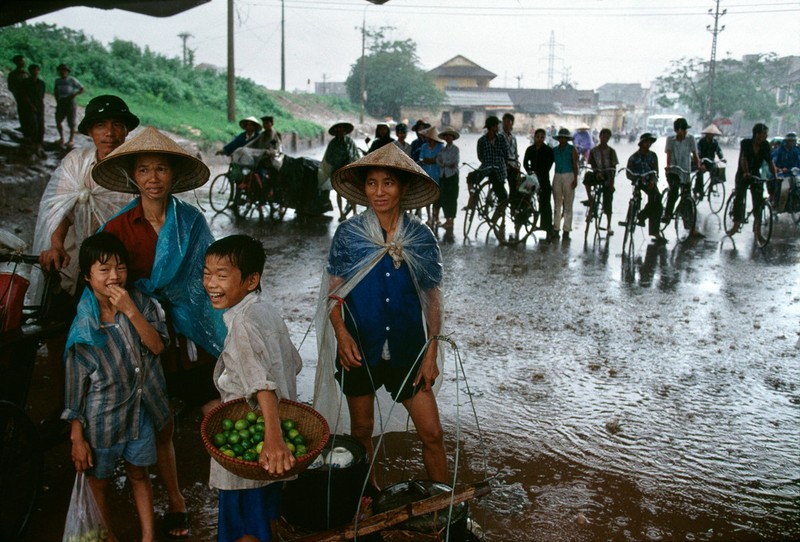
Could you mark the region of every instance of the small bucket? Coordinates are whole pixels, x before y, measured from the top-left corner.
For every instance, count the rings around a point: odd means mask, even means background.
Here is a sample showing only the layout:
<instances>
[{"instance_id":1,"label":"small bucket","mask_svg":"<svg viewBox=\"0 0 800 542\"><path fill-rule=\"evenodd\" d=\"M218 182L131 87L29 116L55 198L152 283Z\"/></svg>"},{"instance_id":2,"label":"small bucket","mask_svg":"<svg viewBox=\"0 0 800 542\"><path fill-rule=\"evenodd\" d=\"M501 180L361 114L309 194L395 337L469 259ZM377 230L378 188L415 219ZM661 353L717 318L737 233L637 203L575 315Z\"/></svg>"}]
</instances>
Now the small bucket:
<instances>
[{"instance_id":1,"label":"small bucket","mask_svg":"<svg viewBox=\"0 0 800 542\"><path fill-rule=\"evenodd\" d=\"M0 275L0 332L10 331L21 326L25 294L29 286L29 281L25 278L15 273L2 272Z\"/></svg>"}]
</instances>

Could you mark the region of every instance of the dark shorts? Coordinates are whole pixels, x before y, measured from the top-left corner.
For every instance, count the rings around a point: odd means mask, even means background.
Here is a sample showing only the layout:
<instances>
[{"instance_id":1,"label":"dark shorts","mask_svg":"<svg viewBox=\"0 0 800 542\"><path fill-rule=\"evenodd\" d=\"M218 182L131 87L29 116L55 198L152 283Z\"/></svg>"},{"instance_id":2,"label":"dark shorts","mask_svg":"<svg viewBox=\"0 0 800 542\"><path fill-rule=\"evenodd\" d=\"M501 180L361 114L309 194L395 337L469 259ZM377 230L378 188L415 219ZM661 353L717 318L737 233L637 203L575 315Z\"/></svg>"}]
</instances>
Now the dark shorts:
<instances>
[{"instance_id":1,"label":"dark shorts","mask_svg":"<svg viewBox=\"0 0 800 542\"><path fill-rule=\"evenodd\" d=\"M61 99L57 100L55 116L57 125L66 119L69 127L74 128L76 124L76 110L77 112L76 104L74 99Z\"/></svg>"},{"instance_id":2,"label":"dark shorts","mask_svg":"<svg viewBox=\"0 0 800 542\"><path fill-rule=\"evenodd\" d=\"M342 387L345 396L361 396L373 394L383 385L389 393L395 402L401 402L411 398L415 392L423 387L422 382L415 389L413 385L414 379L421 363L422 357L412 366L406 364L402 367L394 367L389 360L381 360L375 366L367 366L365 362L359 368L353 368L348 371L343 371L337 359L337 371L335 377Z\"/></svg>"}]
</instances>

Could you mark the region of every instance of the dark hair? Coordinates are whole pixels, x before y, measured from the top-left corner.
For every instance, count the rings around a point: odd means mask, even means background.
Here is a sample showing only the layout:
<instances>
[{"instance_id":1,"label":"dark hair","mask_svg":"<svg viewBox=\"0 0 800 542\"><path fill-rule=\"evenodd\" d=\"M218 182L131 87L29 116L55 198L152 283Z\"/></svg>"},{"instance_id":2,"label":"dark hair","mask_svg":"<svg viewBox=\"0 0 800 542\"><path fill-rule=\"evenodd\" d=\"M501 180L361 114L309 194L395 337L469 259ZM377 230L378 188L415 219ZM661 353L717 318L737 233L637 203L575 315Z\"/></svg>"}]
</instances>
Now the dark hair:
<instances>
[{"instance_id":1,"label":"dark hair","mask_svg":"<svg viewBox=\"0 0 800 542\"><path fill-rule=\"evenodd\" d=\"M211 244L206 251L206 257L213 256L220 258L228 258L231 264L240 270L242 284L252 274L258 274L259 280L263 273L266 257L265 251L261 242L247 235L231 235L218 240ZM255 291L261 292L260 279Z\"/></svg>"},{"instance_id":2,"label":"dark hair","mask_svg":"<svg viewBox=\"0 0 800 542\"><path fill-rule=\"evenodd\" d=\"M501 121L495 116L490 116L485 119L485 122L484 127L487 128L499 125Z\"/></svg>"},{"instance_id":3,"label":"dark hair","mask_svg":"<svg viewBox=\"0 0 800 542\"><path fill-rule=\"evenodd\" d=\"M274 124L274 117L270 115L271 116L262 116L261 118L262 122L268 121L269 122Z\"/></svg>"},{"instance_id":4,"label":"dark hair","mask_svg":"<svg viewBox=\"0 0 800 542\"><path fill-rule=\"evenodd\" d=\"M514 115L510 113L505 113L502 118L502 120L510 120L513 122L515 119Z\"/></svg>"},{"instance_id":5,"label":"dark hair","mask_svg":"<svg viewBox=\"0 0 800 542\"><path fill-rule=\"evenodd\" d=\"M32 64L28 67L28 71L32 74L34 70L41 70L40 66L37 64Z\"/></svg>"},{"instance_id":6,"label":"dark hair","mask_svg":"<svg viewBox=\"0 0 800 542\"><path fill-rule=\"evenodd\" d=\"M612 131L608 128L604 128L600 130L599 135L604 135L602 134L606 133L610 136L612 133Z\"/></svg>"},{"instance_id":7,"label":"dark hair","mask_svg":"<svg viewBox=\"0 0 800 542\"><path fill-rule=\"evenodd\" d=\"M768 131L768 128L766 124L762 123L758 123L754 125L752 129L752 134L754 138L757 135Z\"/></svg>"},{"instance_id":8,"label":"dark hair","mask_svg":"<svg viewBox=\"0 0 800 542\"><path fill-rule=\"evenodd\" d=\"M25 59L26 58L22 55L18 54L12 57L12 62L16 64L17 63Z\"/></svg>"},{"instance_id":9,"label":"dark hair","mask_svg":"<svg viewBox=\"0 0 800 542\"><path fill-rule=\"evenodd\" d=\"M91 267L97 262L104 264L114 257L118 258L120 263L127 264L129 260L128 252L123 243L113 234L106 232L100 232L85 239L81 245L79 252L79 266L81 277L87 277L90 275Z\"/></svg>"},{"instance_id":10,"label":"dark hair","mask_svg":"<svg viewBox=\"0 0 800 542\"><path fill-rule=\"evenodd\" d=\"M543 128L539 128L535 130L534 135L541 133L545 135L546 137L547 133L546 130Z\"/></svg>"},{"instance_id":11,"label":"dark hair","mask_svg":"<svg viewBox=\"0 0 800 542\"><path fill-rule=\"evenodd\" d=\"M395 131L396 133L401 132L406 132L406 134L408 130L408 126L404 123L400 123L395 126Z\"/></svg>"},{"instance_id":12,"label":"dark hair","mask_svg":"<svg viewBox=\"0 0 800 542\"><path fill-rule=\"evenodd\" d=\"M674 121L673 126L674 130L676 131L680 129L684 129L685 130L689 128L688 122L685 118L679 117Z\"/></svg>"}]
</instances>

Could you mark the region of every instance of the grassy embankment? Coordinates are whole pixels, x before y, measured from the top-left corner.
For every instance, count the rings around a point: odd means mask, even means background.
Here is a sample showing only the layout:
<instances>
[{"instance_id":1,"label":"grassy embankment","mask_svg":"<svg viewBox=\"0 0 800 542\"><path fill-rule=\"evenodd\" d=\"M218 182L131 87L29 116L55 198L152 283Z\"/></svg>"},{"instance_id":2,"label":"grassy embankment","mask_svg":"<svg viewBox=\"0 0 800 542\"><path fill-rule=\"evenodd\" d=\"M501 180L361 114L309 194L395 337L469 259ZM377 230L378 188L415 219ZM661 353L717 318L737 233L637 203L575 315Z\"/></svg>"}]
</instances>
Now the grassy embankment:
<instances>
[{"instance_id":1,"label":"grassy embankment","mask_svg":"<svg viewBox=\"0 0 800 542\"><path fill-rule=\"evenodd\" d=\"M236 123L227 121L227 77L214 71L184 66L178 58L168 58L128 41L116 40L106 46L78 31L40 23L35 25L22 25L0 28L0 50L5 52L8 60L15 54L24 54L29 65L35 63L42 67L41 76L51 94L56 66L63 62L71 66L72 73L86 88L86 92L78 97L78 102L84 106L92 97L103 94L115 94L123 97L142 122L198 141L201 147L208 147L212 142L227 141L241 130ZM236 102L237 118L250 115L273 114L276 128L283 133L294 132L304 138L320 134L324 128L312 122L295 118L275 98L283 96L307 106L322 106L331 111L354 112L358 107L345 99L306 94L293 94L267 90L248 79L236 77Z\"/></svg>"}]
</instances>

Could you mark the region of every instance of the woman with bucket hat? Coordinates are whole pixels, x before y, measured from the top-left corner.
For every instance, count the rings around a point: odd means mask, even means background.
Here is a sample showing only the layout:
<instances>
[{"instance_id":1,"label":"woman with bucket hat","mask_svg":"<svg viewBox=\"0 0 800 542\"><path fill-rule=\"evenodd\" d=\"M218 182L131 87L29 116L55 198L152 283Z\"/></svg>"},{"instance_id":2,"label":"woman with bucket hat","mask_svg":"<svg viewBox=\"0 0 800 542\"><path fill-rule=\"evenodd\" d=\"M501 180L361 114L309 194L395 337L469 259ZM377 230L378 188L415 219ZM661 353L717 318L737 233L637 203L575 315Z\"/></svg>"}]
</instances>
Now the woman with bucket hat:
<instances>
[{"instance_id":1,"label":"woman with bucket hat","mask_svg":"<svg viewBox=\"0 0 800 542\"><path fill-rule=\"evenodd\" d=\"M578 172L578 154L574 146L568 142L573 139L568 128L560 128L556 136L558 144L553 150L555 167L555 171L552 184L554 203L553 238L558 238L559 232L563 228L563 240L569 240L572 227L572 212ZM563 215L563 227L562 224L562 213Z\"/></svg>"},{"instance_id":2,"label":"woman with bucket hat","mask_svg":"<svg viewBox=\"0 0 800 542\"><path fill-rule=\"evenodd\" d=\"M375 400L379 400L379 431L397 429L388 418L394 418L402 429L404 416L396 412L395 403L402 403L412 420L422 443L422 455L428 479L444 482L447 476L447 462L434 390L439 380L441 358L437 340L442 324L442 269L441 254L432 231L406 211L430 204L438 199L440 189L422 169L394 145L388 145L337 171L333 179L333 188L348 199L367 207L366 211L340 225L335 233L322 283L315 323L317 329L319 360L316 377L314 407L327 417L333 432L342 431L344 423L335 380L339 382L347 401L352 435L372 454Z\"/></svg>"},{"instance_id":3,"label":"woman with bucket hat","mask_svg":"<svg viewBox=\"0 0 800 542\"><path fill-rule=\"evenodd\" d=\"M204 217L196 208L176 198L173 194L196 189L209 179L209 167L154 128L148 127L97 164L91 172L95 182L109 190L139 195L106 224L104 229L122 241L130 255L128 272L129 280L137 289L155 298L165 307L171 334L170 347L162 358L170 395L179 397L188 404L208 409L218 397L212 378L214 363L222 348L226 331L220 312L213 309L202 285L206 249L214 240ZM177 470L172 442L173 423L157 434L158 466L170 494L170 512L165 515L165 528L171 537L184 538L190 527L183 496L169 490L169 484L177 484Z\"/></svg>"}]
</instances>

